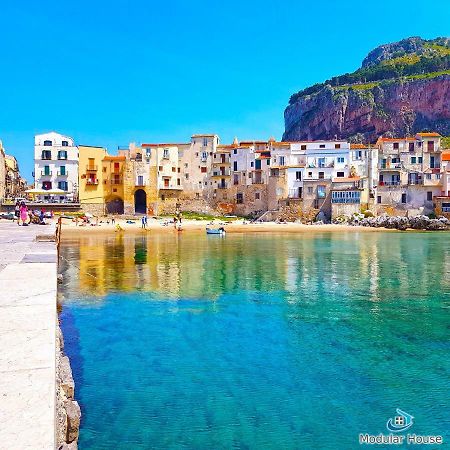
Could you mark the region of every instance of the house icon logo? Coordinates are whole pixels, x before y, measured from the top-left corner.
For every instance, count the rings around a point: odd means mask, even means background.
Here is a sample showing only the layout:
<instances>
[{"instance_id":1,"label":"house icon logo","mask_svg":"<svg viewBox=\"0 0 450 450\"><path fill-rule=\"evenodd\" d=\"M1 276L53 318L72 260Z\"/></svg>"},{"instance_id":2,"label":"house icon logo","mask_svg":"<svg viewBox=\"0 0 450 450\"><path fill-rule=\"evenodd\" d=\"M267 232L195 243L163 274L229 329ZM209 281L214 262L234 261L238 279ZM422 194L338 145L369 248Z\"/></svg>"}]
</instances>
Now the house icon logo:
<instances>
[{"instance_id":1,"label":"house icon logo","mask_svg":"<svg viewBox=\"0 0 450 450\"><path fill-rule=\"evenodd\" d=\"M390 418L387 422L386 426L389 431L397 433L405 431L410 428L413 424L413 416L397 408L396 411L398 415L393 418Z\"/></svg>"}]
</instances>

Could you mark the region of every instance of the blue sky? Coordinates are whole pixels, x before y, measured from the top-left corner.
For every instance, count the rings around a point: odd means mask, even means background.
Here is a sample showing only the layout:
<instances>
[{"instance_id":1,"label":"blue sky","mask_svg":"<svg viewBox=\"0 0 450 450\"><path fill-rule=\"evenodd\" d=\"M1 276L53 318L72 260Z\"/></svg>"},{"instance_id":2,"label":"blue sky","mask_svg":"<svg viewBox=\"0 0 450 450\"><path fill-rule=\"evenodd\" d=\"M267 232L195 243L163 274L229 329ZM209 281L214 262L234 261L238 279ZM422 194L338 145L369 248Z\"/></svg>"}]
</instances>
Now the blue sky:
<instances>
[{"instance_id":1,"label":"blue sky","mask_svg":"<svg viewBox=\"0 0 450 450\"><path fill-rule=\"evenodd\" d=\"M218 133L224 143L236 136L240 139L267 139L270 135L280 139L284 128L283 112L291 94L309 85L339 74L355 70L369 51L378 45L416 35L428 38L450 35L450 2L404 0L370 2L352 1L220 1L105 1L101 0L53 1L2 2L0 41L0 137L7 151L18 158L23 175L31 180L34 134L54 130L74 137L78 144L106 146L113 154L118 145L126 145L130 142L186 142L193 133Z\"/></svg>"}]
</instances>

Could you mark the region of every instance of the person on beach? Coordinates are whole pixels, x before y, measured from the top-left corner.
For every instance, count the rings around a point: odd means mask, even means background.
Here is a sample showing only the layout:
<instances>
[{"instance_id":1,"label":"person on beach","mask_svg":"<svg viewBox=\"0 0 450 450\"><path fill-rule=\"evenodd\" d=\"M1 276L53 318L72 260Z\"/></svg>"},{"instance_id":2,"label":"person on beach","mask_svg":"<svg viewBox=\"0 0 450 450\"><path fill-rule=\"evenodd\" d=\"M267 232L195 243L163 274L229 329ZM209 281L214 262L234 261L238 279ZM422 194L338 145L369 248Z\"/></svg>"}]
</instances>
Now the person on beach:
<instances>
[{"instance_id":1,"label":"person on beach","mask_svg":"<svg viewBox=\"0 0 450 450\"><path fill-rule=\"evenodd\" d=\"M20 205L20 219L22 222L22 224L23 226L28 225L27 220L28 219L29 219L27 206L26 206L24 202L22 201Z\"/></svg>"},{"instance_id":2,"label":"person on beach","mask_svg":"<svg viewBox=\"0 0 450 450\"><path fill-rule=\"evenodd\" d=\"M20 225L20 221L19 223L20 217L20 202L18 201L16 201L15 207L14 214L17 220L17 224Z\"/></svg>"},{"instance_id":3,"label":"person on beach","mask_svg":"<svg viewBox=\"0 0 450 450\"><path fill-rule=\"evenodd\" d=\"M141 221L141 227L142 229L146 229L146 216L144 216L146 215L142 216Z\"/></svg>"},{"instance_id":4,"label":"person on beach","mask_svg":"<svg viewBox=\"0 0 450 450\"><path fill-rule=\"evenodd\" d=\"M115 223L115 219L113 216L111 219L111 224L114 225Z\"/></svg>"}]
</instances>

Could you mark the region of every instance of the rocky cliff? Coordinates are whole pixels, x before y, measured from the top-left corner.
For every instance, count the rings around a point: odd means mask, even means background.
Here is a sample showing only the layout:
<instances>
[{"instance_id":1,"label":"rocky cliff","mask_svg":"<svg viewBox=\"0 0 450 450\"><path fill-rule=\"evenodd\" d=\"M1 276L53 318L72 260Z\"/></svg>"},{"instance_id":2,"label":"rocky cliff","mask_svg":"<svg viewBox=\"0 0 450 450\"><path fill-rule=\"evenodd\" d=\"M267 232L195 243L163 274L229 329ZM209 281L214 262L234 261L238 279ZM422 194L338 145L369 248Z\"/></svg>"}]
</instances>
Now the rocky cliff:
<instances>
[{"instance_id":1,"label":"rocky cliff","mask_svg":"<svg viewBox=\"0 0 450 450\"><path fill-rule=\"evenodd\" d=\"M437 131L444 135L450 135L450 48L449 39L443 38L427 41L420 38L410 38L399 42L381 46L370 52L364 60L361 68L352 73L339 76L308 88L293 95L285 112L285 132L282 140L348 139L355 142L373 142L381 135L410 135L416 132L430 130Z\"/></svg>"}]
</instances>

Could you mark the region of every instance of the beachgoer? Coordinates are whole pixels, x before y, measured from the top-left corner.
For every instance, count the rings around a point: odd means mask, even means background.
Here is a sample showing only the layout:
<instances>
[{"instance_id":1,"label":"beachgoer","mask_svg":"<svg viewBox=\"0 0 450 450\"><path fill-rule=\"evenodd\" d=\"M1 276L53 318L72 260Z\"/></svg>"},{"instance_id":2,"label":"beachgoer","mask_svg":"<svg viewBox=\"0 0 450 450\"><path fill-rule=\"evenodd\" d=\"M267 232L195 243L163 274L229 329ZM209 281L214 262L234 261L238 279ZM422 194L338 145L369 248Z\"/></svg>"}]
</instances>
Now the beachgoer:
<instances>
[{"instance_id":1,"label":"beachgoer","mask_svg":"<svg viewBox=\"0 0 450 450\"><path fill-rule=\"evenodd\" d=\"M27 219L29 219L28 215L28 211L27 207L23 201L20 204L20 220L22 221L22 225L28 225L28 223L26 223Z\"/></svg>"},{"instance_id":2,"label":"beachgoer","mask_svg":"<svg viewBox=\"0 0 450 450\"><path fill-rule=\"evenodd\" d=\"M141 221L141 228L144 229L145 229L146 225L145 224L145 216L142 216Z\"/></svg>"},{"instance_id":3,"label":"beachgoer","mask_svg":"<svg viewBox=\"0 0 450 450\"><path fill-rule=\"evenodd\" d=\"M111 224L114 225L115 223L115 219L113 216L111 219Z\"/></svg>"},{"instance_id":4,"label":"beachgoer","mask_svg":"<svg viewBox=\"0 0 450 450\"><path fill-rule=\"evenodd\" d=\"M180 210L178 213L178 220L181 225L182 222L182 214Z\"/></svg>"},{"instance_id":5,"label":"beachgoer","mask_svg":"<svg viewBox=\"0 0 450 450\"><path fill-rule=\"evenodd\" d=\"M17 224L20 225L19 221L20 219L20 202L18 201L16 201L15 207L14 214L17 220Z\"/></svg>"},{"instance_id":6,"label":"beachgoer","mask_svg":"<svg viewBox=\"0 0 450 450\"><path fill-rule=\"evenodd\" d=\"M177 224L178 218L177 220L177 215L175 215L173 220L174 224L174 228L176 229L177 228Z\"/></svg>"}]
</instances>

